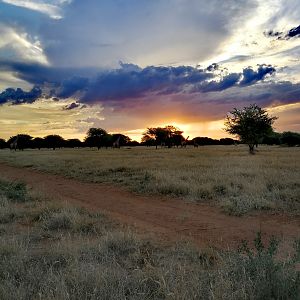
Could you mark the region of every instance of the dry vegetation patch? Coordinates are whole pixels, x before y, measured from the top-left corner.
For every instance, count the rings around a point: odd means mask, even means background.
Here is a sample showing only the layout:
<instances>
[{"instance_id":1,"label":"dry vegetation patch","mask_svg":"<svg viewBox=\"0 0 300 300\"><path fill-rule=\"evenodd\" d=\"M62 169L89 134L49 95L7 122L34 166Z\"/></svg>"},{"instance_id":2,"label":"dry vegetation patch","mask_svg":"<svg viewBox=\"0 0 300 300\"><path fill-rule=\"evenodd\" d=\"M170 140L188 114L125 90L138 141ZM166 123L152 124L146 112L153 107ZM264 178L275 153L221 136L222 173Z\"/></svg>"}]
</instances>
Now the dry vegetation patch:
<instances>
[{"instance_id":1,"label":"dry vegetation patch","mask_svg":"<svg viewBox=\"0 0 300 300\"><path fill-rule=\"evenodd\" d=\"M280 259L276 259L277 241L273 239L265 246L259 234L254 242L254 250L244 242L239 250L230 252L211 249L199 250L189 244L181 243L174 245L162 245L119 227L102 214L94 214L78 208L47 201L42 198L28 196L25 184L0 182L0 204L19 216L7 222L0 222L0 299L7 299L299 299L300 275L296 268L300 260L300 242L295 242L295 251Z\"/></svg>"},{"instance_id":2,"label":"dry vegetation patch","mask_svg":"<svg viewBox=\"0 0 300 300\"><path fill-rule=\"evenodd\" d=\"M249 156L245 145L239 146L206 146L197 148L175 149L156 149L143 147L116 149L64 149L54 151L50 150L28 150L21 152L0 151L0 159L15 165L29 167L91 182L106 182L123 185L138 193L159 194L182 198L197 202L207 202L219 205L228 213L240 215L257 210L269 210L300 214L300 168L300 155L299 148L295 148L263 146L258 148L259 152L255 155Z\"/></svg>"}]
</instances>

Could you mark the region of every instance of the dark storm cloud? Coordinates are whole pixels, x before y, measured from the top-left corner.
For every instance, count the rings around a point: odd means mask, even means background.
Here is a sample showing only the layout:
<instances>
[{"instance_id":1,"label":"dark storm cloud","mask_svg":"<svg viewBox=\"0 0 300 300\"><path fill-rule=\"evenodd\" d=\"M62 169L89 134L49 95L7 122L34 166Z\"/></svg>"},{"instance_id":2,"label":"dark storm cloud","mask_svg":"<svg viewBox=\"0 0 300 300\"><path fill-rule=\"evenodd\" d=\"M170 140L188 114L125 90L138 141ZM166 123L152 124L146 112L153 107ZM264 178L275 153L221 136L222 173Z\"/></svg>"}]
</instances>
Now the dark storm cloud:
<instances>
[{"instance_id":1,"label":"dark storm cloud","mask_svg":"<svg viewBox=\"0 0 300 300\"><path fill-rule=\"evenodd\" d=\"M235 86L241 86L239 87L249 86L261 81L264 80L267 75L270 75L277 71L276 69L270 65L263 65L258 66L257 70L255 70L251 67L245 68L242 73L230 73L227 75L222 77L222 79L218 81L212 80L214 81L205 82L199 85L193 89L193 91L204 92L223 91Z\"/></svg>"},{"instance_id":2,"label":"dark storm cloud","mask_svg":"<svg viewBox=\"0 0 300 300\"><path fill-rule=\"evenodd\" d=\"M142 97L148 94L171 94L179 92L186 86L195 84L206 80L213 77L213 74L202 69L199 69L187 66L171 67L156 67L152 66L141 69L128 69L128 65L126 68L122 68L99 74L95 80L89 85L87 92L81 100L86 102L98 100L120 100L124 99Z\"/></svg>"},{"instance_id":3,"label":"dark storm cloud","mask_svg":"<svg viewBox=\"0 0 300 300\"><path fill-rule=\"evenodd\" d=\"M28 103L32 103L36 101L37 99L41 97L42 93L42 91L40 87L34 87L28 92L24 91L20 88L15 89L13 88L8 88L1 93L0 94L0 104L8 103L8 102L15 105L19 104Z\"/></svg>"},{"instance_id":4,"label":"dark storm cloud","mask_svg":"<svg viewBox=\"0 0 300 300\"><path fill-rule=\"evenodd\" d=\"M96 75L102 69L89 67L85 68L54 67L41 64L37 63L25 62L19 62L4 60L0 60L0 71L12 71L19 78L33 84L40 85L46 83L50 83L58 85L65 81L66 88L72 84L67 81L74 77L75 82L78 78L84 77L88 78ZM76 76L73 75L76 74Z\"/></svg>"},{"instance_id":5,"label":"dark storm cloud","mask_svg":"<svg viewBox=\"0 0 300 300\"><path fill-rule=\"evenodd\" d=\"M283 32L276 31L270 30L269 31L265 31L264 34L265 36L270 37L281 37L283 33Z\"/></svg>"},{"instance_id":6,"label":"dark storm cloud","mask_svg":"<svg viewBox=\"0 0 300 300\"><path fill-rule=\"evenodd\" d=\"M212 102L217 101L215 102L226 104L226 102L230 106L241 105L249 103L256 103L261 106L266 107L272 105L287 104L296 103L300 101L300 83L292 83L288 81L276 82L271 82L271 81L255 85L247 86L240 88L236 86L231 89L225 90L221 93L214 92L208 94L206 99Z\"/></svg>"},{"instance_id":7,"label":"dark storm cloud","mask_svg":"<svg viewBox=\"0 0 300 300\"><path fill-rule=\"evenodd\" d=\"M208 72L209 71L214 71L219 69L219 65L216 63L214 63L210 65L207 67Z\"/></svg>"},{"instance_id":8,"label":"dark storm cloud","mask_svg":"<svg viewBox=\"0 0 300 300\"><path fill-rule=\"evenodd\" d=\"M81 106L79 103L74 102L70 104L65 106L64 109L65 110L71 110L77 108Z\"/></svg>"},{"instance_id":9,"label":"dark storm cloud","mask_svg":"<svg viewBox=\"0 0 300 300\"><path fill-rule=\"evenodd\" d=\"M84 103L97 103L95 102L109 103L114 102L114 105L121 105L120 102L136 98L142 98L148 95L164 96L183 93L187 94L196 92L201 93L205 93L217 91L220 92L236 86L245 87L264 80L267 75L271 75L275 72L275 68L269 65L259 65L256 70L251 67L246 68L240 73L230 73L220 78L216 76L215 71L228 71L223 69L219 65L213 64L206 68L200 68L188 66L169 67L159 66L152 66L141 68L137 65L120 63L120 68L111 70L100 70L96 76L94 69L77 70L64 68L54 68L37 65L32 65L17 63L5 64L6 67L18 74L20 78L24 79L33 84L38 84L42 87L51 87L49 97L67 98L73 97ZM73 76L78 73L81 75Z\"/></svg>"},{"instance_id":10,"label":"dark storm cloud","mask_svg":"<svg viewBox=\"0 0 300 300\"><path fill-rule=\"evenodd\" d=\"M200 86L199 90L202 90L203 92L220 91L227 89L237 84L241 77L241 73L231 73L230 75L224 76L222 80L217 82L218 81L212 81L201 86Z\"/></svg>"},{"instance_id":11,"label":"dark storm cloud","mask_svg":"<svg viewBox=\"0 0 300 300\"><path fill-rule=\"evenodd\" d=\"M291 38L298 37L300 37L300 24L299 26L292 28L287 32L277 31L272 30L266 31L264 33L265 36L270 37L275 37L280 40L287 40Z\"/></svg>"},{"instance_id":12,"label":"dark storm cloud","mask_svg":"<svg viewBox=\"0 0 300 300\"><path fill-rule=\"evenodd\" d=\"M63 81L61 85L62 85L62 87L61 91L56 95L61 98L66 98L72 96L78 92L84 92L86 88L87 88L89 84L89 80L88 78L80 77L73 77L73 78Z\"/></svg>"},{"instance_id":13,"label":"dark storm cloud","mask_svg":"<svg viewBox=\"0 0 300 300\"><path fill-rule=\"evenodd\" d=\"M276 71L274 67L270 65L259 65L257 71L253 70L252 67L245 68L243 71L243 78L241 82L240 81L240 85L250 85L264 79L267 75L271 75L272 74Z\"/></svg>"},{"instance_id":14,"label":"dark storm cloud","mask_svg":"<svg viewBox=\"0 0 300 300\"><path fill-rule=\"evenodd\" d=\"M287 35L287 37L300 37L300 24L299 26L294 28L290 29Z\"/></svg>"}]
</instances>

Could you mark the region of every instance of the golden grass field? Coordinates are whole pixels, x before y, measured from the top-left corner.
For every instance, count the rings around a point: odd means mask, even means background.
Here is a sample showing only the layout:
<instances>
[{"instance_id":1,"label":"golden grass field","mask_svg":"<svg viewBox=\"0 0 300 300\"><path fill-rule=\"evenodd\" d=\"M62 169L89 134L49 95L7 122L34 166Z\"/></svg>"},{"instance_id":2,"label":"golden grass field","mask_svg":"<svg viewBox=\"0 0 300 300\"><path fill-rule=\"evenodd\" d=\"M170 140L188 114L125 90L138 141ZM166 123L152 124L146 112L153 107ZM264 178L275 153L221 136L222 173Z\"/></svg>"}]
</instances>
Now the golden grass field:
<instances>
[{"instance_id":1,"label":"golden grass field","mask_svg":"<svg viewBox=\"0 0 300 300\"><path fill-rule=\"evenodd\" d=\"M34 150L16 151L0 150L0 161L4 161L14 165L29 167L91 182L105 182L123 185L136 192L150 194L160 194L183 198L189 201L198 202L206 202L220 206L228 213L240 215L258 210L271 210L296 214L300 214L300 149L275 146L259 146L257 154L249 156L247 146L241 145L237 146L206 146L195 148L158 149L143 147L115 149L78 149Z\"/></svg>"}]
</instances>

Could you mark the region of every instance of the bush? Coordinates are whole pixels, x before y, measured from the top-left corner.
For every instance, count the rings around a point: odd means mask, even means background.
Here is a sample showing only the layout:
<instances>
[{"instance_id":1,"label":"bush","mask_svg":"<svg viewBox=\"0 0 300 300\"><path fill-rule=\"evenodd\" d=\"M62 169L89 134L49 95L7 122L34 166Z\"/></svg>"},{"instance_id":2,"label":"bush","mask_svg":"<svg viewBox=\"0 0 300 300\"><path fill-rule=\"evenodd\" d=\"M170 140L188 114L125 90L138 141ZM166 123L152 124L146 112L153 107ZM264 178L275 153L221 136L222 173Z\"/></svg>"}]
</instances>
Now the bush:
<instances>
[{"instance_id":1,"label":"bush","mask_svg":"<svg viewBox=\"0 0 300 300\"><path fill-rule=\"evenodd\" d=\"M9 183L4 181L0 181L0 195L5 195L7 198L8 199L14 202L25 202L30 200L27 191L26 186L24 183L18 182L13 182Z\"/></svg>"},{"instance_id":2,"label":"bush","mask_svg":"<svg viewBox=\"0 0 300 300\"><path fill-rule=\"evenodd\" d=\"M246 241L243 242L237 254L228 254L223 263L224 269L219 271L217 278L217 282L223 294L222 299L299 299L300 295L300 274L296 268L299 252L299 247L297 242L295 245L295 256L285 260L276 258L279 243L275 238L271 238L267 246L263 244L261 232L258 232L254 242L254 249L252 250L248 245ZM227 290L228 286L232 287Z\"/></svg>"}]
</instances>

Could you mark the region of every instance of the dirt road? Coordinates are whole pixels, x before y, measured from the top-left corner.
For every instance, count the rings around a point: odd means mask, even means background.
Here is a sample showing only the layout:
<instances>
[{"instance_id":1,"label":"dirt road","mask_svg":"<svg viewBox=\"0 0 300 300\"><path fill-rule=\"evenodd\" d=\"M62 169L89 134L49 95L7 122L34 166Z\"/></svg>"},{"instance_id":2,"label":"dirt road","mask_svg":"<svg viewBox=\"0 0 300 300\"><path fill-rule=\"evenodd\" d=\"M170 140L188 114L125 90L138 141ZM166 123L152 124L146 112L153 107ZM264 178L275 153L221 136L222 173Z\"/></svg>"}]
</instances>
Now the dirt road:
<instances>
[{"instance_id":1,"label":"dirt road","mask_svg":"<svg viewBox=\"0 0 300 300\"><path fill-rule=\"evenodd\" d=\"M41 193L54 200L65 201L84 207L92 211L97 211L105 213L122 224L133 226L140 232L150 233L160 238L173 239L190 239L202 246L213 245L217 247L234 247L243 239L252 240L260 229L265 238L275 235L288 242L300 236L300 220L283 215L274 215L263 213L254 216L238 217L225 215L218 208L205 205L188 203L182 200L156 196L143 196L134 194L119 187L83 182L29 169L13 167L0 163L0 179L19 180L23 181L32 189Z\"/></svg>"}]
</instances>

